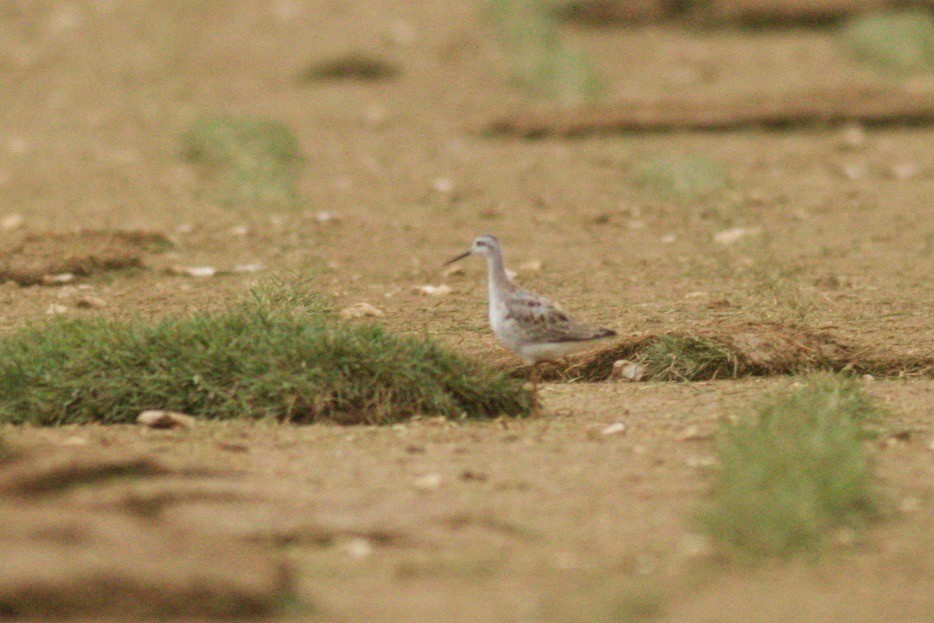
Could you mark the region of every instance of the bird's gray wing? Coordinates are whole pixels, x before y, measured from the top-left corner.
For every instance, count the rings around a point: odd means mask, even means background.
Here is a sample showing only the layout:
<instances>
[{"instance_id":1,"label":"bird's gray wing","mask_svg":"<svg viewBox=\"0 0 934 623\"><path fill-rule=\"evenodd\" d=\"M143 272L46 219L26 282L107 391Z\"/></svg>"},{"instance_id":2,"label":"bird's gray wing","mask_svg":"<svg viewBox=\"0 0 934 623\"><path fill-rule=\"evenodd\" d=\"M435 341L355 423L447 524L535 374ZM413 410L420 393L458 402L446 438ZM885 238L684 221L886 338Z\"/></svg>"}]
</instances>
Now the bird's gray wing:
<instances>
[{"instance_id":1,"label":"bird's gray wing","mask_svg":"<svg viewBox=\"0 0 934 623\"><path fill-rule=\"evenodd\" d=\"M541 343L556 343L574 341L585 341L611 337L616 334L612 330L592 327L576 321L556 303L536 293L525 290L517 289L506 297L507 320L513 321L517 329L524 334L528 342Z\"/></svg>"}]
</instances>

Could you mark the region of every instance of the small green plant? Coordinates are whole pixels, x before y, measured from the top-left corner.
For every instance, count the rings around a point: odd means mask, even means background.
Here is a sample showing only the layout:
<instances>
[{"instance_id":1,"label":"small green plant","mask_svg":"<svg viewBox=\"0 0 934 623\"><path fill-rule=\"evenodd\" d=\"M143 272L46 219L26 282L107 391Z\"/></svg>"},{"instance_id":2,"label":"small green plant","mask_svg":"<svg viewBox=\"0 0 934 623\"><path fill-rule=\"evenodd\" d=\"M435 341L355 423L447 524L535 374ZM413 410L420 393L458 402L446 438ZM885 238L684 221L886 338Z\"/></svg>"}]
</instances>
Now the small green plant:
<instances>
[{"instance_id":1,"label":"small green plant","mask_svg":"<svg viewBox=\"0 0 934 623\"><path fill-rule=\"evenodd\" d=\"M806 379L800 388L772 398L758 406L755 414L734 424L725 424L720 435L719 456L722 467L714 487L712 506L701 515L701 522L711 534L737 553L750 556L783 555L818 546L829 529L841 527L857 528L877 515L877 499L870 482L870 470L861 441L863 423L879 416L879 410L862 391L855 379L845 375L819 374Z\"/></svg>"},{"instance_id":2,"label":"small green plant","mask_svg":"<svg viewBox=\"0 0 934 623\"><path fill-rule=\"evenodd\" d=\"M637 186L652 191L663 198L679 200L692 200L711 195L726 188L729 183L729 177L724 167L716 162L704 157L692 155L673 155L648 161L639 165L634 172L634 182Z\"/></svg>"},{"instance_id":3,"label":"small green plant","mask_svg":"<svg viewBox=\"0 0 934 623\"><path fill-rule=\"evenodd\" d=\"M299 199L296 183L303 157L296 135L284 124L272 120L216 115L199 118L181 137L181 153L187 161L200 165L205 175L213 181L219 201L233 205L267 205L291 207L297 204Z\"/></svg>"},{"instance_id":4,"label":"small green plant","mask_svg":"<svg viewBox=\"0 0 934 623\"><path fill-rule=\"evenodd\" d=\"M707 380L721 378L731 378L737 376L739 363L735 355L728 349L712 341L699 337L669 334L660 336L640 356L639 361L645 368L646 379L658 381L686 381Z\"/></svg>"},{"instance_id":5,"label":"small green plant","mask_svg":"<svg viewBox=\"0 0 934 623\"><path fill-rule=\"evenodd\" d=\"M860 58L879 66L893 69L902 73L934 71L934 17L928 10L920 9L871 13L854 16L844 26L841 33L844 43Z\"/></svg>"},{"instance_id":6,"label":"small green plant","mask_svg":"<svg viewBox=\"0 0 934 623\"><path fill-rule=\"evenodd\" d=\"M578 104L599 95L603 89L601 77L585 53L562 42L558 34L556 18L547 3L540 0L490 0L490 12L501 40L512 54L515 76L521 86L537 97L556 99L565 104Z\"/></svg>"},{"instance_id":7,"label":"small green plant","mask_svg":"<svg viewBox=\"0 0 934 623\"><path fill-rule=\"evenodd\" d=\"M56 319L39 326L22 329L0 338L0 422L47 424L94 422L132 422L142 409L169 409L207 418L265 418L306 423L325 419L345 423L381 423L401 420L420 413L476 417L526 414L531 402L520 382L478 363L467 361L426 339L396 337L373 323L349 323L336 319L317 298L279 287L264 289L222 311L157 322L117 322L98 319Z\"/></svg>"}]
</instances>

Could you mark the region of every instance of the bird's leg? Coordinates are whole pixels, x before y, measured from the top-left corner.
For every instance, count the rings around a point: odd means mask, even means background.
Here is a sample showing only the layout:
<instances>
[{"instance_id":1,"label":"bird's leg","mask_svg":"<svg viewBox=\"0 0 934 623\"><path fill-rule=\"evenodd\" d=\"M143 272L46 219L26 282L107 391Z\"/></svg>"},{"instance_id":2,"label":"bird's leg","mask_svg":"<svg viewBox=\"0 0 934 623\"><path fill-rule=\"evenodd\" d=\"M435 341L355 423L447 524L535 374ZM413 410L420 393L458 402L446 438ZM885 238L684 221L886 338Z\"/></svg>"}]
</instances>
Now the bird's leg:
<instances>
[{"instance_id":1,"label":"bird's leg","mask_svg":"<svg viewBox=\"0 0 934 623\"><path fill-rule=\"evenodd\" d=\"M532 383L532 416L537 417L540 413L540 408L538 396L538 385L539 381L538 366L538 361L532 364L530 375Z\"/></svg>"}]
</instances>

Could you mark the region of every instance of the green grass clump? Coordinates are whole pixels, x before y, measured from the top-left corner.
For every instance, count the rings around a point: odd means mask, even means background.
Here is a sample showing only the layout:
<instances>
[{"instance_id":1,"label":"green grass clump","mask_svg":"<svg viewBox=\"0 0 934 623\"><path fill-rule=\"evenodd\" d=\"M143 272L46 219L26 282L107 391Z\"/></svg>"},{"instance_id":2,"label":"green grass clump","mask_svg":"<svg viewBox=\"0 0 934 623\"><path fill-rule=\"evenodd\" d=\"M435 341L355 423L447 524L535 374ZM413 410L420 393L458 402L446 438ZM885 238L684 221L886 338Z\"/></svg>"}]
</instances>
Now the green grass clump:
<instances>
[{"instance_id":1,"label":"green grass clump","mask_svg":"<svg viewBox=\"0 0 934 623\"><path fill-rule=\"evenodd\" d=\"M214 183L219 201L231 205L267 205L293 207L299 200L296 183L303 157L297 137L288 127L278 121L217 115L201 117L181 137L181 153L187 161L201 165L205 173Z\"/></svg>"},{"instance_id":2,"label":"green grass clump","mask_svg":"<svg viewBox=\"0 0 934 623\"><path fill-rule=\"evenodd\" d=\"M842 28L842 37L845 43L859 57L871 63L905 73L930 71L934 70L934 17L929 11L921 9L873 13L854 16Z\"/></svg>"},{"instance_id":3,"label":"green grass clump","mask_svg":"<svg viewBox=\"0 0 934 623\"><path fill-rule=\"evenodd\" d=\"M567 45L560 40L556 18L548 3L538 0L491 0L489 4L491 14L501 40L512 55L515 77L522 87L536 97L555 99L566 105L578 104L596 97L603 91L602 79L589 58L583 51Z\"/></svg>"},{"instance_id":4,"label":"green grass clump","mask_svg":"<svg viewBox=\"0 0 934 623\"><path fill-rule=\"evenodd\" d=\"M715 484L712 507L700 517L708 531L736 552L752 556L783 555L818 546L829 528L858 527L877 515L877 501L870 482L870 469L861 443L863 423L879 415L878 410L852 377L823 374L808 378L799 389L764 402L753 416L734 424L726 424L721 433L719 457L723 467Z\"/></svg>"},{"instance_id":5,"label":"green grass clump","mask_svg":"<svg viewBox=\"0 0 934 623\"><path fill-rule=\"evenodd\" d=\"M649 190L666 199L691 200L710 195L727 187L729 183L728 173L722 165L705 157L691 155L683 156L675 155L648 161L639 165L635 170L634 181L637 186Z\"/></svg>"},{"instance_id":6,"label":"green grass clump","mask_svg":"<svg viewBox=\"0 0 934 623\"><path fill-rule=\"evenodd\" d=\"M467 361L428 340L394 336L375 324L341 322L325 309L318 299L281 288L262 290L222 311L154 322L117 322L98 319L57 319L0 337L0 422L48 424L95 422L132 422L143 409L167 409L211 419L263 418L304 423L325 420L347 423L380 423L397 421L419 413L475 417L526 414L531 402L520 382L478 363Z\"/></svg>"},{"instance_id":7,"label":"green grass clump","mask_svg":"<svg viewBox=\"0 0 934 623\"><path fill-rule=\"evenodd\" d=\"M723 346L704 338L671 334L659 336L640 356L639 361L645 368L646 379L657 381L685 381L708 380L720 378L732 378L737 375L739 363L735 355Z\"/></svg>"}]
</instances>

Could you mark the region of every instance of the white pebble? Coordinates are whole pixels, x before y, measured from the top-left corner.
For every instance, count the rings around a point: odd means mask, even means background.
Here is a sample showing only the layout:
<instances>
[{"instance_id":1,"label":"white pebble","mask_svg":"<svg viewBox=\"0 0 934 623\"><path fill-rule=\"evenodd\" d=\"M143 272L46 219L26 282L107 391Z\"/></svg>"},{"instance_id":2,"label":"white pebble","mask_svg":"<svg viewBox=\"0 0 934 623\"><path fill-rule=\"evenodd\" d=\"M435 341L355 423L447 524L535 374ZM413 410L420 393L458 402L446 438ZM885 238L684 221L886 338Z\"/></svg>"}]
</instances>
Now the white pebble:
<instances>
[{"instance_id":1,"label":"white pebble","mask_svg":"<svg viewBox=\"0 0 934 623\"><path fill-rule=\"evenodd\" d=\"M627 427L624 423L620 422L616 422L611 424L610 424L600 430L601 435L607 436L612 435L623 433L625 432Z\"/></svg>"},{"instance_id":2,"label":"white pebble","mask_svg":"<svg viewBox=\"0 0 934 623\"><path fill-rule=\"evenodd\" d=\"M339 316L344 319L355 319L365 317L383 317L385 312L367 303L359 303L357 304L343 309L339 312Z\"/></svg>"},{"instance_id":3,"label":"white pebble","mask_svg":"<svg viewBox=\"0 0 934 623\"><path fill-rule=\"evenodd\" d=\"M430 285L416 286L415 289L419 293L430 296L444 296L449 294L452 292L452 288L446 284L442 284L437 286Z\"/></svg>"},{"instance_id":4,"label":"white pebble","mask_svg":"<svg viewBox=\"0 0 934 623\"><path fill-rule=\"evenodd\" d=\"M735 227L730 229L724 230L717 233L714 237L715 242L726 245L734 243L747 236L759 233L760 229L756 228Z\"/></svg>"},{"instance_id":5,"label":"white pebble","mask_svg":"<svg viewBox=\"0 0 934 623\"><path fill-rule=\"evenodd\" d=\"M194 418L185 414L175 412L159 410L148 410L140 413L135 421L142 426L157 429L190 428L195 422Z\"/></svg>"},{"instance_id":6,"label":"white pebble","mask_svg":"<svg viewBox=\"0 0 934 623\"><path fill-rule=\"evenodd\" d=\"M19 214L13 213L0 218L0 230L7 231L13 230L21 227L24 223L24 218Z\"/></svg>"},{"instance_id":7,"label":"white pebble","mask_svg":"<svg viewBox=\"0 0 934 623\"><path fill-rule=\"evenodd\" d=\"M645 368L640 364L626 360L619 360L613 363L613 370L610 377L614 379L625 380L635 382L641 381L645 375Z\"/></svg>"},{"instance_id":8,"label":"white pebble","mask_svg":"<svg viewBox=\"0 0 934 623\"><path fill-rule=\"evenodd\" d=\"M430 473L417 477L413 482L413 486L417 489L425 491L438 489L443 484L443 477L437 473Z\"/></svg>"}]
</instances>

